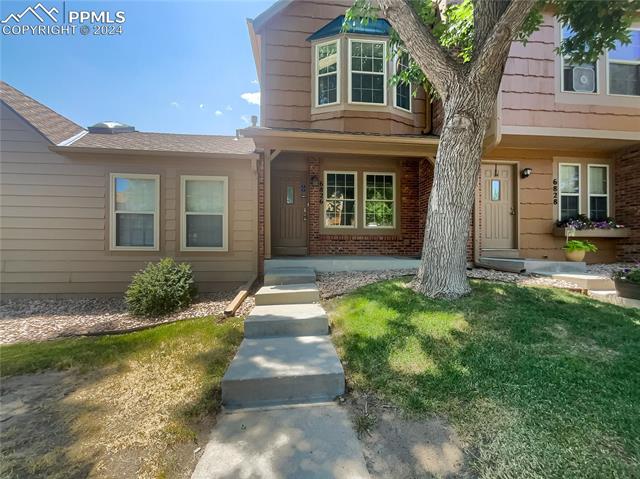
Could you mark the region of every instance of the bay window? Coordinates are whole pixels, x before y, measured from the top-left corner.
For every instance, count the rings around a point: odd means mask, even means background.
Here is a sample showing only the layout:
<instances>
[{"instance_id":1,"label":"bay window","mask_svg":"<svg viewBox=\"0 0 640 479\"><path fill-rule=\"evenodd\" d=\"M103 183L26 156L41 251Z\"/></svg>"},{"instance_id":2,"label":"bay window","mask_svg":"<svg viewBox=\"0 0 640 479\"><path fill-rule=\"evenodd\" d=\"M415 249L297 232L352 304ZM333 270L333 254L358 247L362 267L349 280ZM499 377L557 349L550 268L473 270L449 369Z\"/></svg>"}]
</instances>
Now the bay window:
<instances>
[{"instance_id":1,"label":"bay window","mask_svg":"<svg viewBox=\"0 0 640 479\"><path fill-rule=\"evenodd\" d=\"M560 203L560 220L564 220L576 217L580 214L580 164L559 164L560 187L559 189Z\"/></svg>"},{"instance_id":2,"label":"bay window","mask_svg":"<svg viewBox=\"0 0 640 479\"><path fill-rule=\"evenodd\" d=\"M316 106L330 105L340 102L339 60L339 43L337 40L327 43L316 45Z\"/></svg>"},{"instance_id":3,"label":"bay window","mask_svg":"<svg viewBox=\"0 0 640 479\"><path fill-rule=\"evenodd\" d=\"M386 43L382 41L360 40L349 39L349 103L386 104L387 70L385 56L385 49Z\"/></svg>"},{"instance_id":4,"label":"bay window","mask_svg":"<svg viewBox=\"0 0 640 479\"><path fill-rule=\"evenodd\" d=\"M131 174L110 174L111 200L110 235L111 250L158 250L159 224L159 175Z\"/></svg>"},{"instance_id":5,"label":"bay window","mask_svg":"<svg viewBox=\"0 0 640 479\"><path fill-rule=\"evenodd\" d=\"M391 173L370 173L364 172L365 191L364 198L364 226L367 228L395 228L395 174Z\"/></svg>"},{"instance_id":6,"label":"bay window","mask_svg":"<svg viewBox=\"0 0 640 479\"><path fill-rule=\"evenodd\" d=\"M181 249L189 251L227 251L228 194L228 177L200 176L182 176L181 181L182 229L181 240Z\"/></svg>"},{"instance_id":7,"label":"bay window","mask_svg":"<svg viewBox=\"0 0 640 479\"><path fill-rule=\"evenodd\" d=\"M356 172L350 172L326 171L324 185L324 225L328 228L356 228L356 199L357 195L356 178Z\"/></svg>"},{"instance_id":8,"label":"bay window","mask_svg":"<svg viewBox=\"0 0 640 479\"><path fill-rule=\"evenodd\" d=\"M622 95L640 96L640 29L635 29L630 31L631 44L623 45L617 40L615 48L607 53L608 68L608 82L609 94Z\"/></svg>"},{"instance_id":9,"label":"bay window","mask_svg":"<svg viewBox=\"0 0 640 479\"><path fill-rule=\"evenodd\" d=\"M593 221L604 221L609 216L608 169L608 165L588 165L588 198L589 218Z\"/></svg>"}]
</instances>

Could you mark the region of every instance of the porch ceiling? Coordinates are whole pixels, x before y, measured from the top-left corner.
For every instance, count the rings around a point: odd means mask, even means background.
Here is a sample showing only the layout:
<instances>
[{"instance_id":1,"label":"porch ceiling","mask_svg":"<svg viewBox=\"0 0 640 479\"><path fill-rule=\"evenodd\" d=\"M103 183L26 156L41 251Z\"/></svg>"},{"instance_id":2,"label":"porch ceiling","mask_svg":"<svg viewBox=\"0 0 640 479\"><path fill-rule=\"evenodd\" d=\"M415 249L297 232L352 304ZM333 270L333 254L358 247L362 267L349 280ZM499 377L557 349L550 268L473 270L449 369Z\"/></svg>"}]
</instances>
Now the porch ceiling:
<instances>
[{"instance_id":1,"label":"porch ceiling","mask_svg":"<svg viewBox=\"0 0 640 479\"><path fill-rule=\"evenodd\" d=\"M439 139L434 136L386 135L349 133L322 131L279 129L255 127L238 130L238 134L253 139L258 149L268 149L288 151L349 154L361 154L368 155L423 158L432 157L436 154Z\"/></svg>"}]
</instances>

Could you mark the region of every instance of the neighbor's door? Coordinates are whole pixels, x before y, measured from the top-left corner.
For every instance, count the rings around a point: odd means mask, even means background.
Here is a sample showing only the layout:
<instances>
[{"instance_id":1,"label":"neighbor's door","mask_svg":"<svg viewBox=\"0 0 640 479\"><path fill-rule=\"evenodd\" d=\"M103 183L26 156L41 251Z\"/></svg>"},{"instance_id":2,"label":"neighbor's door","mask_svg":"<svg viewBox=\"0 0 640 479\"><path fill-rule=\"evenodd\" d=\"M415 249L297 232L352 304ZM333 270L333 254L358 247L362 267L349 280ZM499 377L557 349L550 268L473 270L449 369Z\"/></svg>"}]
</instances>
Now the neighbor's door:
<instances>
[{"instance_id":1,"label":"neighbor's door","mask_svg":"<svg viewBox=\"0 0 640 479\"><path fill-rule=\"evenodd\" d=\"M516 234L516 222L517 216L515 187L516 183L515 176L515 165L488 163L482 163L481 171L482 216L481 220L482 240L482 249L517 249Z\"/></svg>"},{"instance_id":2,"label":"neighbor's door","mask_svg":"<svg viewBox=\"0 0 640 479\"><path fill-rule=\"evenodd\" d=\"M308 255L307 240L307 220L308 200L307 196L306 171L288 171L272 170L271 219L272 251L274 255Z\"/></svg>"}]
</instances>

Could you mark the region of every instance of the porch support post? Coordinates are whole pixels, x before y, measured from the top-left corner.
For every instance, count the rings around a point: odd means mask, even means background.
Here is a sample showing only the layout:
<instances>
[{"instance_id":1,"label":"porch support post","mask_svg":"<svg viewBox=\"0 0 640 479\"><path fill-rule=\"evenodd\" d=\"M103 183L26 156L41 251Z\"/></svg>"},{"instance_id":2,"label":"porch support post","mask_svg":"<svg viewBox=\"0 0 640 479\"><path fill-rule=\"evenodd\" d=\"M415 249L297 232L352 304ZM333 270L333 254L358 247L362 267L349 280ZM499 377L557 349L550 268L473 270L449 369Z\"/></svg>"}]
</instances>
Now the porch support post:
<instances>
[{"instance_id":1,"label":"porch support post","mask_svg":"<svg viewBox=\"0 0 640 479\"><path fill-rule=\"evenodd\" d=\"M265 259L270 259L272 255L271 254L271 195L271 169L272 151L269 149L265 149L264 153L265 157L264 162L264 184L264 220L265 242Z\"/></svg>"}]
</instances>

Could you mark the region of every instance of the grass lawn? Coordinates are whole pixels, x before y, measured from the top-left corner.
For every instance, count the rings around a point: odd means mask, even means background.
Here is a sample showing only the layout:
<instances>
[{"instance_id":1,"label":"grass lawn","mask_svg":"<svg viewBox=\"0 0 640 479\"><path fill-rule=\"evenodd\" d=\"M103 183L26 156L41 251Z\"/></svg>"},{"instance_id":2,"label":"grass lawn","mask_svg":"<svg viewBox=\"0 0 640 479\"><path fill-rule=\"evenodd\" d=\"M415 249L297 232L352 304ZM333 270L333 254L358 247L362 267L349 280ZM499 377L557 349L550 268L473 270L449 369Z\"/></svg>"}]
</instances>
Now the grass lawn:
<instances>
[{"instance_id":1,"label":"grass lawn","mask_svg":"<svg viewBox=\"0 0 640 479\"><path fill-rule=\"evenodd\" d=\"M523 287L501 283L473 282L473 294L458 301L429 300L413 292L402 279L370 285L329 304L337 345L345 365L349 386L361 391L374 392L412 417L445 416L468 445L469 467L473 473L489 478L578 477L638 477L640 469L640 312L594 301L582 296L554 289Z\"/></svg>"},{"instance_id":2,"label":"grass lawn","mask_svg":"<svg viewBox=\"0 0 640 479\"><path fill-rule=\"evenodd\" d=\"M233 319L217 325L212 317L185 321L128 334L0 346L3 418L0 440L0 478L44 477L49 478L114 477L189 477L194 459L193 451L207 435L219 406L221 378L242 338L241 319Z\"/></svg>"}]
</instances>

